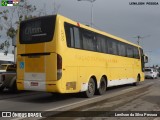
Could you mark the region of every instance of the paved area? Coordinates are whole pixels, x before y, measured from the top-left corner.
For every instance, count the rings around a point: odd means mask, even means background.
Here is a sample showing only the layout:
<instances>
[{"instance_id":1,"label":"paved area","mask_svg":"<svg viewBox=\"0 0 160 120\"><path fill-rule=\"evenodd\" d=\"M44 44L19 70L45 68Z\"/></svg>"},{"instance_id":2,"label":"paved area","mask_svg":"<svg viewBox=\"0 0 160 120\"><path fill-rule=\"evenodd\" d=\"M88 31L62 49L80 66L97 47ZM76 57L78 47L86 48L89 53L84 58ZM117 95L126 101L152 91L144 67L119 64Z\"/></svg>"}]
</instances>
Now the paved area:
<instances>
[{"instance_id":1,"label":"paved area","mask_svg":"<svg viewBox=\"0 0 160 120\"><path fill-rule=\"evenodd\" d=\"M160 120L160 117L139 117L140 115L142 114L137 112L142 111L143 115L144 115L144 111L159 111L160 113L160 80L158 79L150 80L149 78L148 81L151 81L153 84L142 88L140 89L129 92L119 95L116 96L101 102L102 103L95 104L89 107L88 106L84 107L81 109L78 110L81 111L87 111L85 112L91 111L95 111L96 114L96 110L98 115L95 115L98 117L66 117L48 118L47 120L53 119L54 120L60 120L58 119L65 120ZM136 115L135 112L133 112L135 114L133 115L139 116L137 117L106 117L107 112L108 111L119 111L120 113L124 111L124 113L128 111L130 112L128 113L132 113L132 111L136 111L137 111ZM100 111L106 111L102 115ZM101 117L104 115L105 117Z\"/></svg>"}]
</instances>

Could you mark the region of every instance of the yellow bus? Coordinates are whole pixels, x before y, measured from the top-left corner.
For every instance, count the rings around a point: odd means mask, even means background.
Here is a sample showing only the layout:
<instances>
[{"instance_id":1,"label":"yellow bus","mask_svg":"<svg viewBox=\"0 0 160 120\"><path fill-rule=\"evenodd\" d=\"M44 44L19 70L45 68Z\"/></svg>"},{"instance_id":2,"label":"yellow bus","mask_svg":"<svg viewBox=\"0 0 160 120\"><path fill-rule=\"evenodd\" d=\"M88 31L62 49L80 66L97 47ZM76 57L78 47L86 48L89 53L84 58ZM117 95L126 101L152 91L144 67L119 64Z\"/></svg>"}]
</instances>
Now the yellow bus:
<instances>
[{"instance_id":1,"label":"yellow bus","mask_svg":"<svg viewBox=\"0 0 160 120\"><path fill-rule=\"evenodd\" d=\"M71 20L63 16L59 15L52 15L32 19L21 22L19 30L19 34L17 44L17 84L18 90L22 90L43 91L57 93L76 93L81 92L87 97L91 97L95 94L104 94L107 87L115 86L125 84L136 84L144 80L144 56L142 48L139 46L123 39L101 31L95 29Z\"/></svg>"}]
</instances>

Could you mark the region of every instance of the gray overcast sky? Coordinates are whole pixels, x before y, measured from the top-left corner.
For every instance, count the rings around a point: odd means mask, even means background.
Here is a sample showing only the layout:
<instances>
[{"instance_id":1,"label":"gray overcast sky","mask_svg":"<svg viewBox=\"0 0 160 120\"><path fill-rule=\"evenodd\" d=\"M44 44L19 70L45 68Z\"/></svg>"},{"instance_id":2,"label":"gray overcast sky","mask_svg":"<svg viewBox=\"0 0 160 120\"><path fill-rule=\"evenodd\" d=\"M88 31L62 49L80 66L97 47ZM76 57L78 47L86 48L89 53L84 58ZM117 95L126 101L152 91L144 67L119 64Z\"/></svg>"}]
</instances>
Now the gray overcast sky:
<instances>
[{"instance_id":1,"label":"gray overcast sky","mask_svg":"<svg viewBox=\"0 0 160 120\"><path fill-rule=\"evenodd\" d=\"M145 49L143 50L147 53L150 58L150 65L157 64L160 66L160 36L160 0L97 0L92 4L94 4L93 9L93 17L94 27L100 30L110 33L114 35L128 40L132 42L137 43L137 38L133 38L139 35L143 37L144 35L144 38L140 40L140 45ZM60 5L60 7L58 11L58 13L74 20L85 24L90 24L91 17L91 3L87 1L83 1L79 2L76 0L28 0L30 3L36 5L37 8L40 9L45 7L45 10L47 14L53 14L54 10L54 1L56 4L56 6ZM158 2L159 4L159 5L129 5L130 2L140 2L138 1L145 2ZM5 8L4 7L0 7L0 10Z\"/></svg>"}]
</instances>

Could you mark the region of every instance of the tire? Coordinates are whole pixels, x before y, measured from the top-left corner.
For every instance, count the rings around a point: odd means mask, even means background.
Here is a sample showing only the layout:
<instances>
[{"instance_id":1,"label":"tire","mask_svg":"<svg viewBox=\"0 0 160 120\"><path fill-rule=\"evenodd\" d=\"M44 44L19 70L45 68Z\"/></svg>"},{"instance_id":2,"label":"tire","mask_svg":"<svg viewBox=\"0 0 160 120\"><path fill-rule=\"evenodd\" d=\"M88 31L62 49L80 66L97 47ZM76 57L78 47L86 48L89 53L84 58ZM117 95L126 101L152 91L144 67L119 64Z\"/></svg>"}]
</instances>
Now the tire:
<instances>
[{"instance_id":1,"label":"tire","mask_svg":"<svg viewBox=\"0 0 160 120\"><path fill-rule=\"evenodd\" d=\"M9 87L9 91L13 93L16 93L18 91L17 88L16 81L14 81L13 85L12 85L10 89Z\"/></svg>"},{"instance_id":2,"label":"tire","mask_svg":"<svg viewBox=\"0 0 160 120\"><path fill-rule=\"evenodd\" d=\"M156 75L155 79L157 79L159 77Z\"/></svg>"},{"instance_id":3,"label":"tire","mask_svg":"<svg viewBox=\"0 0 160 120\"><path fill-rule=\"evenodd\" d=\"M104 77L102 77L100 81L100 85L99 90L98 88L96 92L98 95L102 95L105 94L107 87L107 83Z\"/></svg>"},{"instance_id":4,"label":"tire","mask_svg":"<svg viewBox=\"0 0 160 120\"><path fill-rule=\"evenodd\" d=\"M138 80L134 83L133 84L134 86L138 86L140 83L140 76L138 74L137 79Z\"/></svg>"},{"instance_id":5,"label":"tire","mask_svg":"<svg viewBox=\"0 0 160 120\"><path fill-rule=\"evenodd\" d=\"M90 98L94 96L95 92L95 83L93 78L90 78L88 85L88 87L87 91L83 92L83 96L87 98Z\"/></svg>"},{"instance_id":6,"label":"tire","mask_svg":"<svg viewBox=\"0 0 160 120\"><path fill-rule=\"evenodd\" d=\"M154 75L152 78L153 79L155 79Z\"/></svg>"}]
</instances>

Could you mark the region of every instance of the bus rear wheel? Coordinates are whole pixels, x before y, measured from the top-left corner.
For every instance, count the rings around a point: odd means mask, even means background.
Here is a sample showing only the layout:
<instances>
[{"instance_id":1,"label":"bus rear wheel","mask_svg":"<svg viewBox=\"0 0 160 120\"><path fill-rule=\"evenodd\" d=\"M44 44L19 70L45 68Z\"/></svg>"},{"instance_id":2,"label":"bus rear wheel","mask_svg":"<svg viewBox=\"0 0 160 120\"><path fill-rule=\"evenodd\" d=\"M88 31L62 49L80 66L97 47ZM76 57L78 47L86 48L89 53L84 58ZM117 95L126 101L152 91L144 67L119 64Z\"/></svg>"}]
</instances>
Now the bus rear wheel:
<instances>
[{"instance_id":1,"label":"bus rear wheel","mask_svg":"<svg viewBox=\"0 0 160 120\"><path fill-rule=\"evenodd\" d=\"M85 98L86 97L89 98L94 96L95 92L95 82L93 78L90 78L89 82L88 83L88 87L87 92L86 90L83 94Z\"/></svg>"},{"instance_id":2,"label":"bus rear wheel","mask_svg":"<svg viewBox=\"0 0 160 120\"><path fill-rule=\"evenodd\" d=\"M12 85L9 89L10 92L15 93L18 91L16 83L16 80L15 80Z\"/></svg>"},{"instance_id":3,"label":"bus rear wheel","mask_svg":"<svg viewBox=\"0 0 160 120\"><path fill-rule=\"evenodd\" d=\"M107 86L107 85L106 81L104 77L102 77L100 81L100 85L98 89L97 88L97 93L98 95L102 95L106 92Z\"/></svg>"}]
</instances>

